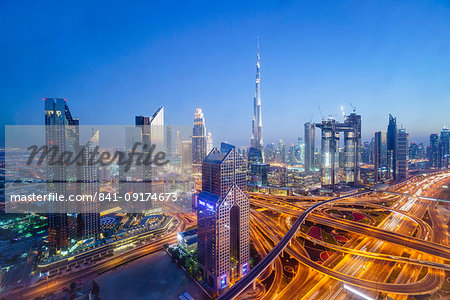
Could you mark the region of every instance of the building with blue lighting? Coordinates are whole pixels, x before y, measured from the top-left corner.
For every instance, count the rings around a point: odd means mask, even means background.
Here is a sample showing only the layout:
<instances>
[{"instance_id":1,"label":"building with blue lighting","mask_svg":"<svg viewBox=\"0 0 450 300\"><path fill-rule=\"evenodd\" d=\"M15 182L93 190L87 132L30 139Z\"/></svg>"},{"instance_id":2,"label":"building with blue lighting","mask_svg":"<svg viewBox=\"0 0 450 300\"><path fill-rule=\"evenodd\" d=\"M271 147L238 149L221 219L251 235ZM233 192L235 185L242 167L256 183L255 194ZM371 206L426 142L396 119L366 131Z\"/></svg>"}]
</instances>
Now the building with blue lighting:
<instances>
[{"instance_id":1,"label":"building with blue lighting","mask_svg":"<svg viewBox=\"0 0 450 300\"><path fill-rule=\"evenodd\" d=\"M221 150L213 149L202 163L202 190L197 197L197 209L198 261L205 282L213 289L217 291L227 287L233 278L244 276L249 271L250 253L250 225L249 221L250 207L250 201L244 193L246 186L246 163L244 159L232 145L222 143Z\"/></svg>"}]
</instances>

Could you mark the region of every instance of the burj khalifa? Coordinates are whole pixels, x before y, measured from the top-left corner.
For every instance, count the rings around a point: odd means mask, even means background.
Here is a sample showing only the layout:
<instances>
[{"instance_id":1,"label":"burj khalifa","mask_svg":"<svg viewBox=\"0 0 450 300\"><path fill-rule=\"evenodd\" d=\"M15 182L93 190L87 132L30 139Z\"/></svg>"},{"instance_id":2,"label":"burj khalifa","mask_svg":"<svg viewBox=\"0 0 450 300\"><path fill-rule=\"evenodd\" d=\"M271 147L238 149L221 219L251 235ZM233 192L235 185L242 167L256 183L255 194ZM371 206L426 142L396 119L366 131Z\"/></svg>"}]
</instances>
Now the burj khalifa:
<instances>
[{"instance_id":1,"label":"burj khalifa","mask_svg":"<svg viewBox=\"0 0 450 300\"><path fill-rule=\"evenodd\" d=\"M261 86L260 65L259 42L259 38L258 36L257 57L256 80L255 90L254 103L254 113L252 123L252 132L251 145L252 147L261 151L263 150L262 122L262 118L261 95Z\"/></svg>"}]
</instances>

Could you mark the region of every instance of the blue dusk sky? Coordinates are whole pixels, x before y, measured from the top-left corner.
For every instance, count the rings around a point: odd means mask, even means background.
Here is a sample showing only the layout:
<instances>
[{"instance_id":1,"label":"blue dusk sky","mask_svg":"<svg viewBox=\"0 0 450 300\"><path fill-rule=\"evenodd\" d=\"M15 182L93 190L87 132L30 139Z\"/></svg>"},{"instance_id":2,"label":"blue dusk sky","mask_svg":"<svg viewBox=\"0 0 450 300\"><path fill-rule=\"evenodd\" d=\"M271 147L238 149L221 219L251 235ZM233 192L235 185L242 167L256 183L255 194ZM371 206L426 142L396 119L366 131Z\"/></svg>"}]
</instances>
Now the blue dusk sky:
<instances>
[{"instance_id":1,"label":"blue dusk sky","mask_svg":"<svg viewBox=\"0 0 450 300\"><path fill-rule=\"evenodd\" d=\"M397 117L398 125L403 125L410 134L410 141L428 142L428 135L450 124L450 2L443 1L141 1L0 1L0 98L2 104L0 114L2 124L42 124L44 119L43 97L66 97L73 115L80 118L80 124L133 124L135 115L151 115L160 106L165 106L166 124L192 124L195 108L204 108L207 130L212 132L215 144L223 140L238 145L248 145L250 140L256 63L256 37L260 34L264 143L279 141L280 137L290 143L303 136L303 124L308 121L321 121L318 105L324 116L331 114L342 121L341 104L349 114L352 103L362 118L363 140L371 139L375 130L386 130L389 112Z\"/></svg>"}]
</instances>

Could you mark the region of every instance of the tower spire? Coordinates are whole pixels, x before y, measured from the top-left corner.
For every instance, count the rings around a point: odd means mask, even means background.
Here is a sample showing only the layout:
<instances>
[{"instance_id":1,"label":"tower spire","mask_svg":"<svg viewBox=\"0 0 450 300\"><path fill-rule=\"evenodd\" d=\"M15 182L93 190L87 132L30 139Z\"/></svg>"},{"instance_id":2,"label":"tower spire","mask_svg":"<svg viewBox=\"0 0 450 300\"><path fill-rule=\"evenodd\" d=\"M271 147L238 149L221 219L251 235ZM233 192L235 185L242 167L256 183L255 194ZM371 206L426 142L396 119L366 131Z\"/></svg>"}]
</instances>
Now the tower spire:
<instances>
[{"instance_id":1,"label":"tower spire","mask_svg":"<svg viewBox=\"0 0 450 300\"><path fill-rule=\"evenodd\" d=\"M259 38L259 34L257 37L257 52L256 75L255 89L254 104L254 111L252 123L252 133L251 146L261 151L263 147L262 128L262 118L261 95L261 88L260 83L261 85L260 66L260 55Z\"/></svg>"}]
</instances>

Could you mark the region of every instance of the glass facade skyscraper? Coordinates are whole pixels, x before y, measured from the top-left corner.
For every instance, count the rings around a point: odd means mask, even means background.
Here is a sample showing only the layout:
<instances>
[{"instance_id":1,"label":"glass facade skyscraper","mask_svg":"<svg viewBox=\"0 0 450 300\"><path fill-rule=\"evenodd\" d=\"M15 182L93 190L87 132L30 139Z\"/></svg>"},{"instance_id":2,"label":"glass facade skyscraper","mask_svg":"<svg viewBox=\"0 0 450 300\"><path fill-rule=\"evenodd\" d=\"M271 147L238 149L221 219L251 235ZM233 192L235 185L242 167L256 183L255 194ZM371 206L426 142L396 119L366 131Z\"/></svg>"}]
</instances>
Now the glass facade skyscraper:
<instances>
[{"instance_id":1,"label":"glass facade skyscraper","mask_svg":"<svg viewBox=\"0 0 450 300\"><path fill-rule=\"evenodd\" d=\"M322 132L321 139L321 161L322 187L330 188L334 188L339 182L337 175L339 164L339 146L340 132L344 132L344 144L343 161L344 179L345 184L354 187L358 186L360 182L361 145L361 116L354 113L352 113L345 118L344 123L340 123L331 118L323 121L315 126L320 127Z\"/></svg>"},{"instance_id":2,"label":"glass facade skyscraper","mask_svg":"<svg viewBox=\"0 0 450 300\"><path fill-rule=\"evenodd\" d=\"M398 133L396 119L389 113L389 122L387 130L387 175L389 179L396 180L397 178L397 141L398 143L397 134Z\"/></svg>"},{"instance_id":3,"label":"glass facade skyscraper","mask_svg":"<svg viewBox=\"0 0 450 300\"><path fill-rule=\"evenodd\" d=\"M339 165L338 150L339 142L339 132L337 128L338 123L333 119L329 119L327 120L323 120L320 124L316 124L317 127L321 129L321 181L322 187L333 188L337 182L336 181L337 177L337 173Z\"/></svg>"},{"instance_id":4,"label":"glass facade skyscraper","mask_svg":"<svg viewBox=\"0 0 450 300\"><path fill-rule=\"evenodd\" d=\"M387 142L386 131L380 131L375 133L373 158L374 164L374 179L376 183L382 182L386 179L387 167Z\"/></svg>"},{"instance_id":5,"label":"glass facade skyscraper","mask_svg":"<svg viewBox=\"0 0 450 300\"><path fill-rule=\"evenodd\" d=\"M194 122L192 138L192 165L193 173L197 174L201 173L201 165L203 161L207 154L207 137L206 132L205 121L203 113L201 108L197 108L194 117Z\"/></svg>"},{"instance_id":6,"label":"glass facade skyscraper","mask_svg":"<svg viewBox=\"0 0 450 300\"><path fill-rule=\"evenodd\" d=\"M439 139L438 134L431 134L430 137L430 145L428 151L429 168L436 168L438 167L439 149Z\"/></svg>"},{"instance_id":7,"label":"glass facade skyscraper","mask_svg":"<svg viewBox=\"0 0 450 300\"><path fill-rule=\"evenodd\" d=\"M44 98L45 114L45 124L46 146L58 146L60 151L72 151L74 154L79 145L79 119L73 118L65 99L59 98ZM78 233L77 224L77 215L68 216L68 213L50 213L48 216L48 240L50 253L55 253L59 250L66 249L69 244L69 239L75 239ZM47 166L47 193L56 193L64 195L69 193L75 194L76 183L68 183L68 179L73 182L77 175L77 170L75 165L67 166L56 165L50 166ZM61 206L51 211L69 211L65 206L70 205L65 201L53 202L50 204Z\"/></svg>"},{"instance_id":8,"label":"glass facade skyscraper","mask_svg":"<svg viewBox=\"0 0 450 300\"><path fill-rule=\"evenodd\" d=\"M305 142L304 151L304 170L307 172L311 172L315 171L315 154L314 156L315 148L315 124L311 122L309 122L304 124L305 129L304 134L304 144Z\"/></svg>"},{"instance_id":9,"label":"glass facade skyscraper","mask_svg":"<svg viewBox=\"0 0 450 300\"><path fill-rule=\"evenodd\" d=\"M439 145L438 156L438 160L437 167L441 169L447 169L448 167L450 156L449 146L450 136L450 130L447 128L443 128L440 134Z\"/></svg>"},{"instance_id":10,"label":"glass facade skyscraper","mask_svg":"<svg viewBox=\"0 0 450 300\"><path fill-rule=\"evenodd\" d=\"M202 166L202 189L197 198L198 248L198 262L205 281L213 290L220 290L228 286L232 278L244 276L249 271L250 265L250 201L244 193L246 189L246 163L244 159L232 145L222 143L221 150L213 149L204 160Z\"/></svg>"},{"instance_id":11,"label":"glass facade skyscraper","mask_svg":"<svg viewBox=\"0 0 450 300\"><path fill-rule=\"evenodd\" d=\"M406 179L408 177L409 143L409 135L406 131L406 130L402 128L398 130L397 140L397 176L398 180Z\"/></svg>"}]
</instances>

